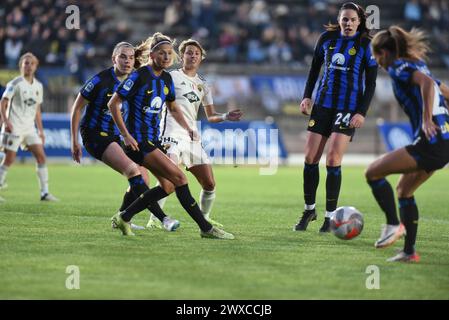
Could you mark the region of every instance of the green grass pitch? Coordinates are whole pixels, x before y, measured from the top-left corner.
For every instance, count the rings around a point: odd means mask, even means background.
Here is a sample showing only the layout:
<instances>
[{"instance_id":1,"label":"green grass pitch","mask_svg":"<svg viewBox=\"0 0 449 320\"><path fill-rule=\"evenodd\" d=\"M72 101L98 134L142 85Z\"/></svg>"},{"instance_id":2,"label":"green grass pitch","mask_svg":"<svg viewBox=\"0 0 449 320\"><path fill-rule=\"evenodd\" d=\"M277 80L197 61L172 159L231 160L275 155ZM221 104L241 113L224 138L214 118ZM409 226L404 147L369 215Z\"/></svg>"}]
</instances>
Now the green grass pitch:
<instances>
[{"instance_id":1,"label":"green grass pitch","mask_svg":"<svg viewBox=\"0 0 449 320\"><path fill-rule=\"evenodd\" d=\"M302 210L302 169L298 167L283 167L273 176L261 176L256 167L214 167L218 193L211 217L225 224L225 230L236 234L236 241L201 239L196 225L182 209L175 196L170 196L165 208L166 212L181 221L181 228L171 233L161 230L137 232L137 237L124 237L110 228L110 217L116 212L127 184L125 179L104 165L84 166L62 165L50 165L50 190L63 201L56 203L40 203L34 166L16 164L8 173L8 188L0 193L8 201L0 204L0 273L0 299L449 299L449 169L439 171L415 194L420 210L417 250L421 256L420 264L387 263L386 259L395 254L395 250L402 247L403 239L390 248L375 250L373 244L378 236L384 218L363 178L363 167L343 167L343 182L339 205L353 205L364 214L365 228L358 238L348 241L339 240L331 234L321 235L317 232L323 220L325 172L321 167L321 180L318 192L318 221L310 224L308 230L302 233L291 231ZM65 285L68 275L65 268L70 265L77 265L80 271L80 289L68 290ZM380 276L380 289L366 289L366 281L371 274L365 272L370 265L378 266ZM148 212L141 212L134 220L139 224L146 224ZM189 174L190 185L193 193L198 198L199 186ZM396 176L390 179L393 184L398 180Z\"/></svg>"}]
</instances>

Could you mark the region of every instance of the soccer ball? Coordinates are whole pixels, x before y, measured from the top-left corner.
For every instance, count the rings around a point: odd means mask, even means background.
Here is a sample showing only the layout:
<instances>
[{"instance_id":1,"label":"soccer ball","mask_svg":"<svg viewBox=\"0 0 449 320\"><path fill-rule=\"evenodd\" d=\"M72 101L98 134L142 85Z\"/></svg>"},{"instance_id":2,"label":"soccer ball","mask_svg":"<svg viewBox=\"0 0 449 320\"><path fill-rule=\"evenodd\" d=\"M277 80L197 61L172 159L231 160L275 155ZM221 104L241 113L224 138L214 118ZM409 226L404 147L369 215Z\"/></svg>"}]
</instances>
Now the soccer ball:
<instances>
[{"instance_id":1,"label":"soccer ball","mask_svg":"<svg viewBox=\"0 0 449 320\"><path fill-rule=\"evenodd\" d=\"M362 214L355 208L350 206L346 206L337 208L330 220L330 228L332 233L337 237L344 240L348 240L352 239L356 237L362 232L364 223Z\"/></svg>"}]
</instances>

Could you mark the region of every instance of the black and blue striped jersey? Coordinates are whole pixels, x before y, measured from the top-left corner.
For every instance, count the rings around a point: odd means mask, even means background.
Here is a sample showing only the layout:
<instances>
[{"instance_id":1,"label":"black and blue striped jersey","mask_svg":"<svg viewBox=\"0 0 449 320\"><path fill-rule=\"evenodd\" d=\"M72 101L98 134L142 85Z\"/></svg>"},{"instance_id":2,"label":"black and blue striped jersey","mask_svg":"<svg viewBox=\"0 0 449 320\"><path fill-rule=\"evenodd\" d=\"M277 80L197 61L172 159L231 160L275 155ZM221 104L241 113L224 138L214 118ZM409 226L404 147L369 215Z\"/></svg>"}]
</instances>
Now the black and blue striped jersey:
<instances>
[{"instance_id":1,"label":"black and blue striped jersey","mask_svg":"<svg viewBox=\"0 0 449 320\"><path fill-rule=\"evenodd\" d=\"M119 135L119 131L113 120L107 105L114 92L121 83L114 72L114 68L112 67L100 72L89 80L86 83L81 89L80 93L89 103L87 104L85 113L81 121L80 126L98 131L104 132L111 135Z\"/></svg>"},{"instance_id":2,"label":"black and blue striped jersey","mask_svg":"<svg viewBox=\"0 0 449 320\"><path fill-rule=\"evenodd\" d=\"M394 94L400 105L409 118L415 139L425 134L422 131L422 126L424 106L420 87L411 82L412 76L415 71L419 71L434 79L434 84L435 92L433 110L433 120L440 128L437 135L431 139L430 143L436 143L438 139L449 140L449 114L447 105L439 87L441 82L433 77L424 61L413 61L401 59L397 59L387 70L392 79Z\"/></svg>"},{"instance_id":3,"label":"black and blue striped jersey","mask_svg":"<svg viewBox=\"0 0 449 320\"><path fill-rule=\"evenodd\" d=\"M159 126L162 108L166 101L175 101L175 93L174 84L172 78L168 72L162 71L161 76L156 76L150 66L143 66L129 75L129 77L119 85L116 92L122 99L128 101L128 116L126 121L126 125L129 132L136 140L139 143L146 141L156 141L159 136Z\"/></svg>"},{"instance_id":4,"label":"black and blue striped jersey","mask_svg":"<svg viewBox=\"0 0 449 320\"><path fill-rule=\"evenodd\" d=\"M374 82L377 75L377 64L371 52L369 37L361 36L358 31L354 36L350 37L343 36L339 30L336 31L327 31L322 34L319 39L316 46L311 70L304 95L304 98L310 98L311 96L322 65L324 64L324 71L318 87L315 100L315 104L325 107L339 110L356 112L360 110L360 113L364 115L372 97L365 99L364 94L365 87L364 82L365 73L369 67L375 69Z\"/></svg>"}]
</instances>

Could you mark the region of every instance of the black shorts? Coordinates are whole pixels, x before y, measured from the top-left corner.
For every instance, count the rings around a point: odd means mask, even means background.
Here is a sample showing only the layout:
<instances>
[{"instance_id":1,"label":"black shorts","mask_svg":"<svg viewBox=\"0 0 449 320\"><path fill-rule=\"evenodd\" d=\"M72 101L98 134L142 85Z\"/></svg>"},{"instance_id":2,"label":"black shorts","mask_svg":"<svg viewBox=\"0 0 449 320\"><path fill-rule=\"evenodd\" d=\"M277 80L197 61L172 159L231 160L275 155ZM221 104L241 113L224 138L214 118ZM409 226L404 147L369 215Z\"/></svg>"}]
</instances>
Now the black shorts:
<instances>
[{"instance_id":1,"label":"black shorts","mask_svg":"<svg viewBox=\"0 0 449 320\"><path fill-rule=\"evenodd\" d=\"M326 108L319 105L314 104L311 115L309 121L307 130L312 132L317 133L323 136L328 137L334 132L341 133L351 137L351 141L355 132L355 128L349 128L349 124L354 112L346 111L342 111L331 108Z\"/></svg>"},{"instance_id":2,"label":"black shorts","mask_svg":"<svg viewBox=\"0 0 449 320\"><path fill-rule=\"evenodd\" d=\"M163 146L162 147L161 141L144 141L146 142L142 142L138 143L139 151L133 151L130 147L124 146L123 141L122 143L122 147L128 157L136 163L140 165L142 165L145 156L150 153L157 149L161 150L165 155L166 151Z\"/></svg>"},{"instance_id":3,"label":"black shorts","mask_svg":"<svg viewBox=\"0 0 449 320\"><path fill-rule=\"evenodd\" d=\"M449 140L438 139L436 143L430 144L424 135L421 135L419 139L413 144L405 147L408 153L415 159L417 163L419 168L424 170L427 172L431 172L442 168L449 163Z\"/></svg>"},{"instance_id":4,"label":"black shorts","mask_svg":"<svg viewBox=\"0 0 449 320\"><path fill-rule=\"evenodd\" d=\"M104 152L111 143L115 142L120 145L120 137L117 135L112 135L108 133L87 128L81 126L80 131L83 142L83 145L90 155L99 160L102 161L102 156Z\"/></svg>"}]
</instances>

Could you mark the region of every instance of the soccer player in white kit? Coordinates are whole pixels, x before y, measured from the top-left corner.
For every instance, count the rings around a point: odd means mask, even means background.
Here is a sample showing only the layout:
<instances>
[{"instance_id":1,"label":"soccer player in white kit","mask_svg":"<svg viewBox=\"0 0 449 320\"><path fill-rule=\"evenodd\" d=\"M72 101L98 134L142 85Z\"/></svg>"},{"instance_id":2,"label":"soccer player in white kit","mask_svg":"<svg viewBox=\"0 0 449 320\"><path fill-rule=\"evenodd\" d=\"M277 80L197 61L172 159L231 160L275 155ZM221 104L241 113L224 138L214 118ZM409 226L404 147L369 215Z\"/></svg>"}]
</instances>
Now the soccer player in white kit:
<instances>
[{"instance_id":1,"label":"soccer player in white kit","mask_svg":"<svg viewBox=\"0 0 449 320\"><path fill-rule=\"evenodd\" d=\"M217 113L214 106L211 92L207 83L197 72L202 61L205 57L206 52L198 41L191 39L180 42L179 53L182 60L182 68L169 72L175 84L176 102L182 111L187 122L192 129L198 131L196 122L200 106L203 105L207 118L209 122L239 121L243 113L238 108L223 114ZM165 108L161 122L161 142L167 149L167 154L174 163L184 165L196 178L202 187L200 195L200 208L206 218L213 226L222 227L222 225L209 217L215 198L215 182L210 161L202 146L200 141L192 141L186 130L180 126L170 113ZM174 190L174 186L166 179L158 178L161 185L166 192L171 194ZM151 214L147 227L160 227L160 221ZM163 198L158 203L162 209L167 198Z\"/></svg>"},{"instance_id":2,"label":"soccer player in white kit","mask_svg":"<svg viewBox=\"0 0 449 320\"><path fill-rule=\"evenodd\" d=\"M19 146L24 150L29 150L36 159L37 165L37 174L40 186L42 201L57 201L58 199L49 193L48 186L48 170L46 164L46 157L43 146L45 139L41 114L41 105L43 101L43 86L34 76L38 66L38 59L32 53L28 52L20 57L19 64L21 75L9 82L3 95L0 104L1 115L3 122L1 133L2 133L2 144L5 150L5 157L0 167L0 188L6 187L5 180L8 169L14 163Z\"/></svg>"}]
</instances>

